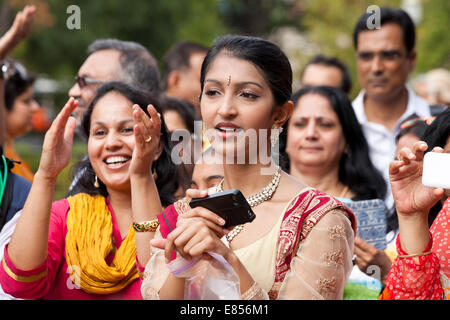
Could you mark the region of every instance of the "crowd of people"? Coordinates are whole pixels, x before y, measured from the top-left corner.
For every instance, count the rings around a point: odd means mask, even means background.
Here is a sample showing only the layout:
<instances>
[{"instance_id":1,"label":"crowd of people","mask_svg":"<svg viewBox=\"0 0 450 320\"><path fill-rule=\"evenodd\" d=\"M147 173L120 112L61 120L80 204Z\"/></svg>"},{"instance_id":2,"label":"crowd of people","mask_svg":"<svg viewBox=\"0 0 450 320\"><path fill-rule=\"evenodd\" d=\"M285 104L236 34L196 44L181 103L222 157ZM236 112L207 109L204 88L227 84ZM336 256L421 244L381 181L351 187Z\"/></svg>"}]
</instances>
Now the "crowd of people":
<instances>
[{"instance_id":1,"label":"crowd of people","mask_svg":"<svg viewBox=\"0 0 450 320\"><path fill-rule=\"evenodd\" d=\"M293 74L289 59L278 45L262 38L238 35L219 36L209 48L187 40L174 44L163 58L164 73L152 53L138 42L99 38L91 44L68 93L69 98L45 134L39 167L34 173L15 151L13 140L31 130L33 113L40 108L33 95L33 77L22 64L8 57L30 32L36 7L27 5L16 17L10 29L0 39L0 141L2 157L0 163L0 299L191 299L192 278L183 272L195 264L210 266L196 269L200 275L195 284L225 299L232 297L223 293L234 291L240 299L450 299L450 259L448 247L450 190L421 184L424 153L450 153L449 72L443 69L432 71L411 88L406 84L417 60L414 23L405 11L388 7L380 8L380 29L368 28L369 13L363 14L356 23L353 36L360 93L351 102L352 79L346 65L334 57L319 55L309 61L300 75ZM190 208L190 200L237 188L243 194L257 217L250 223L224 228L226 221L215 212L202 207ZM72 168L73 180L65 198L53 202L57 176L71 161L74 134L87 144L87 154ZM367 225L361 206L377 203L378 220L383 246L358 231ZM207 282L209 277L227 274L235 283L225 288ZM292 77L301 77L302 89L292 92ZM229 267L226 272L206 273L221 264ZM188 263L181 273L173 267Z\"/></svg>"}]
</instances>

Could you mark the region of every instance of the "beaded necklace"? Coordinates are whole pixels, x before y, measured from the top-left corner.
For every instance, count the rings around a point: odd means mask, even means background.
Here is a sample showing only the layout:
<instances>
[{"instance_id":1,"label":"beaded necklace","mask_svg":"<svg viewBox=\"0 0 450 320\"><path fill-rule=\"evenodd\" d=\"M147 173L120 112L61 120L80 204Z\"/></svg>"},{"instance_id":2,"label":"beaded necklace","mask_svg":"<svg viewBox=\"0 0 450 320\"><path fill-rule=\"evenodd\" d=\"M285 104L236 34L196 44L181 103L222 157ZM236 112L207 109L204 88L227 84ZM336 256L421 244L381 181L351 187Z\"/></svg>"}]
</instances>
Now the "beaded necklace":
<instances>
[{"instance_id":1,"label":"beaded necklace","mask_svg":"<svg viewBox=\"0 0 450 320\"><path fill-rule=\"evenodd\" d=\"M253 207L258 205L265 201L270 200L277 187L278 187L281 175L281 168L278 166L275 172L270 183L261 191L255 194L250 196L246 199L250 206ZM226 236L227 241L230 242L242 231L244 225L238 225L231 230ZM223 192L223 186L224 178L219 184L218 184L216 188L217 192Z\"/></svg>"}]
</instances>

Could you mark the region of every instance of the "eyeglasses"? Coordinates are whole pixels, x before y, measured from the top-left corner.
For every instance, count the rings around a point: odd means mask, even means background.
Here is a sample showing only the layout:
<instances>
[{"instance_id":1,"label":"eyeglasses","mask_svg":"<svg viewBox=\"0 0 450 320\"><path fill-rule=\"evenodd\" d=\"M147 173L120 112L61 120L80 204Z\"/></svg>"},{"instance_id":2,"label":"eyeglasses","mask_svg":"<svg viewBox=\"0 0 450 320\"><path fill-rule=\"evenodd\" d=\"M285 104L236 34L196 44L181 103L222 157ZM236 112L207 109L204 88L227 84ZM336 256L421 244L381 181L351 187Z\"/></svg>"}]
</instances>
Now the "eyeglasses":
<instances>
[{"instance_id":1,"label":"eyeglasses","mask_svg":"<svg viewBox=\"0 0 450 320\"><path fill-rule=\"evenodd\" d=\"M366 51L358 52L357 56L359 60L366 61L371 61L377 55L379 56L380 60L385 61L396 61L402 57L403 56L399 51L395 50L385 50L387 51L382 51L378 53Z\"/></svg>"},{"instance_id":2,"label":"eyeglasses","mask_svg":"<svg viewBox=\"0 0 450 320\"><path fill-rule=\"evenodd\" d=\"M80 88L82 88L86 86L91 84L93 85L106 83L106 81L97 80L95 79L76 75L74 81L75 79L75 83L77 83Z\"/></svg>"},{"instance_id":3,"label":"eyeglasses","mask_svg":"<svg viewBox=\"0 0 450 320\"><path fill-rule=\"evenodd\" d=\"M411 127L415 125L420 122L423 122L427 124L428 126L432 124L436 117L435 116L432 116L428 117L421 117L410 120L403 123L400 127L400 129L406 129Z\"/></svg>"}]
</instances>

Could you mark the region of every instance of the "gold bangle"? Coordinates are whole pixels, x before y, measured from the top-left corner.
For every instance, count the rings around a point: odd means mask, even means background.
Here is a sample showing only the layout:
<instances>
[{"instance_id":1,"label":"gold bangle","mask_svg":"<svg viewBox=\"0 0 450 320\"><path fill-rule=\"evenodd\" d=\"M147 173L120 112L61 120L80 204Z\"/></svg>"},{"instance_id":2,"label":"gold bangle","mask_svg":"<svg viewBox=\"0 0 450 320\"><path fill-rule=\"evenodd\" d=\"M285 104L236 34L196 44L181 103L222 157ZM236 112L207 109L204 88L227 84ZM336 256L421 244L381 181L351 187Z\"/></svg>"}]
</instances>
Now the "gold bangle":
<instances>
[{"instance_id":1,"label":"gold bangle","mask_svg":"<svg viewBox=\"0 0 450 320\"><path fill-rule=\"evenodd\" d=\"M432 253L431 249L430 251L422 253L413 254L407 255L399 255L396 257L401 258L410 258L415 257L428 255Z\"/></svg>"},{"instance_id":2,"label":"gold bangle","mask_svg":"<svg viewBox=\"0 0 450 320\"><path fill-rule=\"evenodd\" d=\"M134 230L137 232L155 232L159 225L159 223L158 219L154 219L152 220L146 221L138 223L134 222L133 225Z\"/></svg>"}]
</instances>

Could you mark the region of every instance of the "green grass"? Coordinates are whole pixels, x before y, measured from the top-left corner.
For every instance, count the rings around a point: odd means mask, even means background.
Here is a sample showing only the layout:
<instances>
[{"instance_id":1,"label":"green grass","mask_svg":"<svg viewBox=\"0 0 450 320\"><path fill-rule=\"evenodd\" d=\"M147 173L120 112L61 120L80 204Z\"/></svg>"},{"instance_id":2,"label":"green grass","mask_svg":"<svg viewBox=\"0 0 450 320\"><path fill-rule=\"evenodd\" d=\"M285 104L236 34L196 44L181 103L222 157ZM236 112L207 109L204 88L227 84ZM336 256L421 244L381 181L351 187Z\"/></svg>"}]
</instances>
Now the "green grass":
<instances>
[{"instance_id":1,"label":"green grass","mask_svg":"<svg viewBox=\"0 0 450 320\"><path fill-rule=\"evenodd\" d=\"M87 153L86 143L75 139L72 151L72 158L68 166L61 171L57 179L53 200L58 200L65 197L71 183L70 171L71 167ZM30 165L34 173L38 170L42 147L42 142L39 142L39 137L34 137L33 142L28 139L21 139L15 142L16 151L22 158L25 161L30 164Z\"/></svg>"},{"instance_id":2,"label":"green grass","mask_svg":"<svg viewBox=\"0 0 450 320\"><path fill-rule=\"evenodd\" d=\"M377 300L378 297L380 293L378 291L369 289L365 285L354 283L350 281L348 281L344 289L344 300Z\"/></svg>"}]
</instances>

